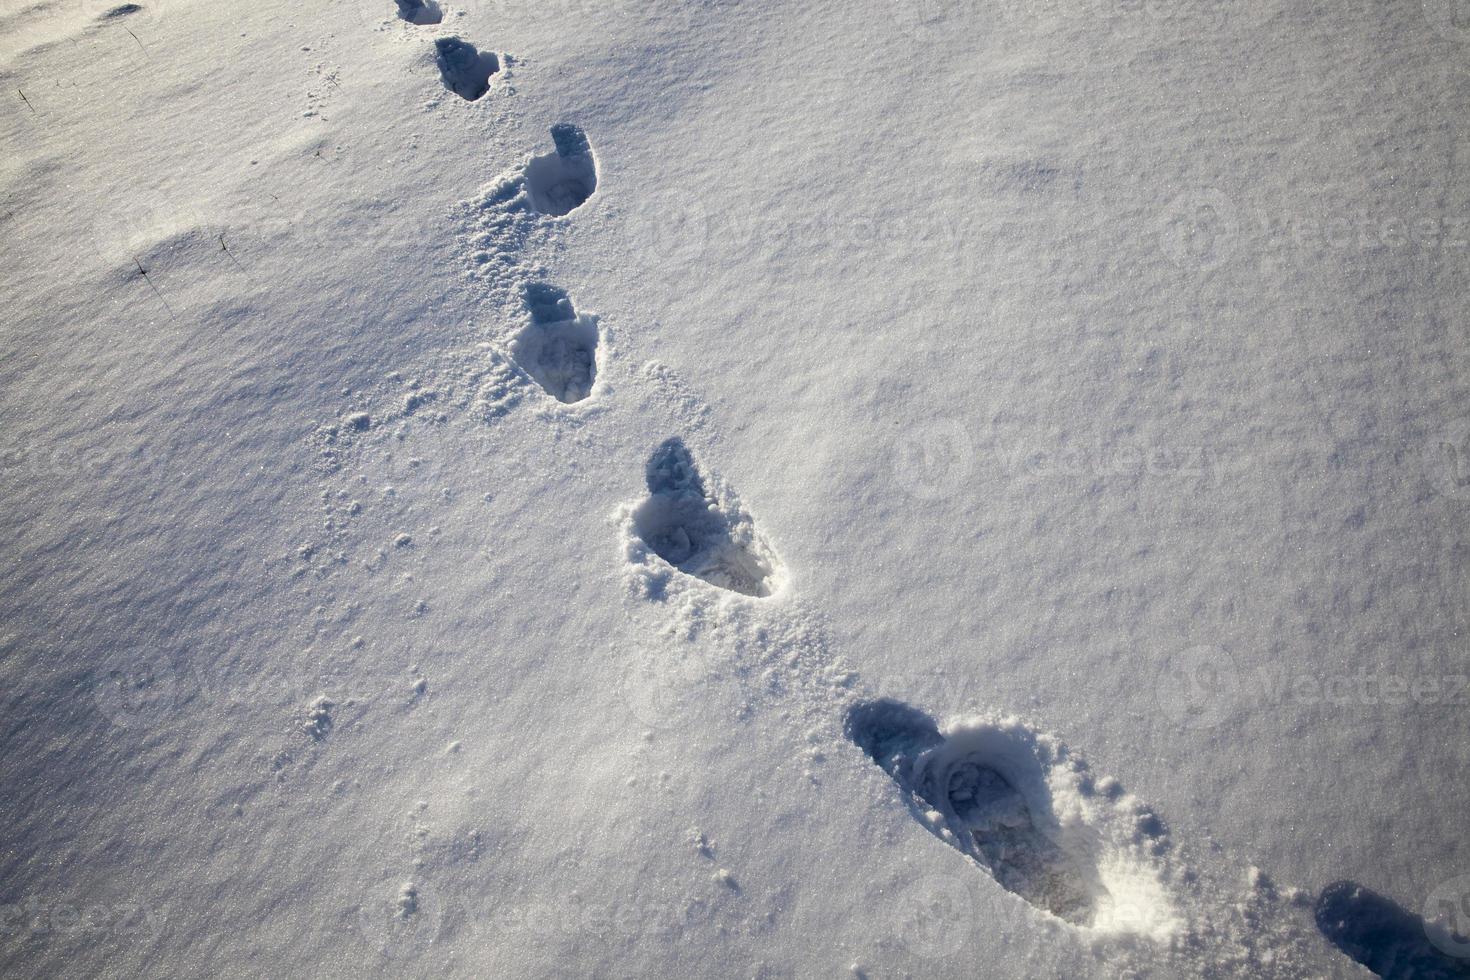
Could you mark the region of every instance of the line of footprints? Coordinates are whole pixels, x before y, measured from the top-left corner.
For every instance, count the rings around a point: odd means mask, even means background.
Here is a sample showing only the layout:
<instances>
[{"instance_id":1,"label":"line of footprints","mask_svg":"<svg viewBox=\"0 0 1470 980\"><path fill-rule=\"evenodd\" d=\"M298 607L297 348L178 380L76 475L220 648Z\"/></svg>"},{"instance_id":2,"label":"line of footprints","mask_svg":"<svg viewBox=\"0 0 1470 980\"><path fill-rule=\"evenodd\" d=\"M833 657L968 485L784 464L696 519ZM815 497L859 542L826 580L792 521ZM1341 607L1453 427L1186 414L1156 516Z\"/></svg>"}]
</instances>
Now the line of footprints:
<instances>
[{"instance_id":1,"label":"line of footprints","mask_svg":"<svg viewBox=\"0 0 1470 980\"><path fill-rule=\"evenodd\" d=\"M844 734L890 777L916 820L1008 891L1071 926L1166 939L1182 924L1164 885L1170 842L1161 818L1110 778L1098 778L1059 741L1014 719L969 719L942 728L922 711L890 698L868 698L848 708ZM786 584L783 565L733 491L701 470L685 443L675 436L655 448L646 465L647 498L632 511L631 522L651 566L650 594L658 598L674 575L686 574L720 589L758 599L775 595ZM591 397L597 377L600 332L596 316L578 314L566 292L545 282L527 282L520 289L528 322L510 341L508 355L516 369L557 400L569 405ZM552 126L554 152L531 158L518 180L497 194L521 200L537 215L564 217L588 201L598 186L596 161L587 135L574 124ZM455 35L436 39L436 59L445 87L470 102L485 96L500 59ZM1316 909L1319 927L1343 951L1365 963L1372 958L1345 939L1383 917L1372 909L1358 915L1339 893L1373 894L1351 882L1340 882L1324 891ZM1413 922L1395 936L1411 959L1443 970L1450 961L1424 941L1423 921L1406 914ZM395 0L401 20L417 25L439 24L444 14L435 0Z\"/></svg>"},{"instance_id":2,"label":"line of footprints","mask_svg":"<svg viewBox=\"0 0 1470 980\"><path fill-rule=\"evenodd\" d=\"M494 52L481 52L471 43L457 36L447 36L436 39L436 61L446 88L468 101L477 101L489 91L491 77L500 70L499 58ZM395 0L398 18L407 23L419 26L437 25L443 21L443 11L436 0Z\"/></svg>"}]
</instances>

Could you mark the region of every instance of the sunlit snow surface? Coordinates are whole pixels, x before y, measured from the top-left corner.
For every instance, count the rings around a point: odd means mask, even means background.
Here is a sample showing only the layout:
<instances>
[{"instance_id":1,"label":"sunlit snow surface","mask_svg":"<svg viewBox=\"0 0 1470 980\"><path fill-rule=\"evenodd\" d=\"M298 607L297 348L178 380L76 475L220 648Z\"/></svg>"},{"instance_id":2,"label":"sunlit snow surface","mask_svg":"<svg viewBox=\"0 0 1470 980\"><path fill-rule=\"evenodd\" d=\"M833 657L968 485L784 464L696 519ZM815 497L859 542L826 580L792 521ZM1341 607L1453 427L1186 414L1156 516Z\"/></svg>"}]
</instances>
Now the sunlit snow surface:
<instances>
[{"instance_id":1,"label":"sunlit snow surface","mask_svg":"<svg viewBox=\"0 0 1470 980\"><path fill-rule=\"evenodd\" d=\"M1464 976L1470 973L1470 688L1470 349L1467 345L1470 27L1450 2L975 3L466 0L228 4L191 0L0 0L1 472L6 548L0 592L0 972L7 976L891 977Z\"/></svg>"}]
</instances>

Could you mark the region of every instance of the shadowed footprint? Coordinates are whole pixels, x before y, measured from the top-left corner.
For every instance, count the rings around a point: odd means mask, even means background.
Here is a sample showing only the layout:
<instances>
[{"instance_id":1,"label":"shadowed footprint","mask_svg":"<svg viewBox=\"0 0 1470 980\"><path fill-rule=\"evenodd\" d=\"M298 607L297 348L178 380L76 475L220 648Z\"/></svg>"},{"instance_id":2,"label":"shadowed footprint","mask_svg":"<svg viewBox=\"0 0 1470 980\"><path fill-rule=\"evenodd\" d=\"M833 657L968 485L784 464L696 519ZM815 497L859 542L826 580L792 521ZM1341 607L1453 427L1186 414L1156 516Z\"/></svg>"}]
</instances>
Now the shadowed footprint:
<instances>
[{"instance_id":1,"label":"shadowed footprint","mask_svg":"<svg viewBox=\"0 0 1470 980\"><path fill-rule=\"evenodd\" d=\"M732 494L712 495L685 444L676 437L662 443L652 454L645 471L650 497L633 512L633 527L646 545L668 565L724 589L755 597L769 596L779 588L779 562L774 552L756 532L753 521Z\"/></svg>"},{"instance_id":2,"label":"shadowed footprint","mask_svg":"<svg viewBox=\"0 0 1470 980\"><path fill-rule=\"evenodd\" d=\"M435 0L396 0L398 17L402 20L413 24L423 26L437 24L442 21L442 12Z\"/></svg>"},{"instance_id":3,"label":"shadowed footprint","mask_svg":"<svg viewBox=\"0 0 1470 980\"><path fill-rule=\"evenodd\" d=\"M532 207L539 213L554 216L566 215L586 202L592 195L597 185L596 163L588 138L581 128L570 124L557 124L550 129L556 151L532 159L525 170L526 185Z\"/></svg>"},{"instance_id":4,"label":"shadowed footprint","mask_svg":"<svg viewBox=\"0 0 1470 980\"><path fill-rule=\"evenodd\" d=\"M511 344L511 357L544 389L563 403L572 403L585 399L591 394L597 371L598 325L596 316L577 314L566 292L548 284L534 283L524 287L523 296L532 323L518 334Z\"/></svg>"},{"instance_id":5,"label":"shadowed footprint","mask_svg":"<svg viewBox=\"0 0 1470 980\"><path fill-rule=\"evenodd\" d=\"M479 52L474 45L457 37L444 37L436 40L436 60L445 87L466 100L476 101L489 91L489 78L499 70L499 60L493 52Z\"/></svg>"},{"instance_id":6,"label":"shadowed footprint","mask_svg":"<svg viewBox=\"0 0 1470 980\"><path fill-rule=\"evenodd\" d=\"M910 801L921 821L948 843L982 864L1001 885L1034 905L1077 925L1092 924L1095 899L1103 890L1095 869L1068 855L1038 824L1039 817L1053 834L1057 834L1047 783L1024 730L991 728L943 736L930 716L899 702L885 699L856 706L847 719L847 735L914 798ZM936 810L944 819L938 827L923 813Z\"/></svg>"},{"instance_id":7,"label":"shadowed footprint","mask_svg":"<svg viewBox=\"0 0 1470 980\"><path fill-rule=\"evenodd\" d=\"M1120 787L1100 797L1083 763L1071 757L1064 746L1014 720L964 719L941 729L928 714L886 697L853 706L846 720L846 735L898 784L914 817L928 830L987 870L996 882L1034 906L1075 925L1106 931L1171 935L1179 926L1153 856L1167 848L1166 830L1149 809L1123 797Z\"/></svg>"},{"instance_id":8,"label":"shadowed footprint","mask_svg":"<svg viewBox=\"0 0 1470 980\"><path fill-rule=\"evenodd\" d=\"M1321 933L1345 954L1386 980L1461 980L1470 976L1470 960L1450 956L1442 947L1470 950L1470 938L1453 935L1440 925L1428 922L1387 897L1354 882L1345 880L1332 883L1322 890L1315 907L1315 920Z\"/></svg>"}]
</instances>

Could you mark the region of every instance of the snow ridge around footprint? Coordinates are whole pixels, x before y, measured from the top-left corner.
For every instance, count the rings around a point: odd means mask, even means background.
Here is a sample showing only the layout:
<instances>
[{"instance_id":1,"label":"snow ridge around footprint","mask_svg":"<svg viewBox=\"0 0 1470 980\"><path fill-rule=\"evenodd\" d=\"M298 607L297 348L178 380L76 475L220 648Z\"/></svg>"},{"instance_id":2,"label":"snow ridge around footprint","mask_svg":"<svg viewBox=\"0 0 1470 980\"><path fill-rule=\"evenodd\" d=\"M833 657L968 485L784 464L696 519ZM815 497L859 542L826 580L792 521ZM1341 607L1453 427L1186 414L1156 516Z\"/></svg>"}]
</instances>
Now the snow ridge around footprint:
<instances>
[{"instance_id":1,"label":"snow ridge around footprint","mask_svg":"<svg viewBox=\"0 0 1470 980\"><path fill-rule=\"evenodd\" d=\"M768 597L778 592L784 580L784 571L778 556L757 531L750 515L743 508L733 493L702 474L684 442L677 437L666 440L652 454L645 469L649 497L629 513L633 533L631 559L643 569L645 583L651 594L661 594L671 568L732 592L754 597Z\"/></svg>"},{"instance_id":2,"label":"snow ridge around footprint","mask_svg":"<svg viewBox=\"0 0 1470 980\"><path fill-rule=\"evenodd\" d=\"M1145 933L1161 939L1180 926L1163 885L1163 870L1155 859L1168 845L1158 817L1127 799L1113 781L1095 782L1061 744L1013 719L967 718L941 728L926 713L886 697L854 705L846 719L846 735L900 786L915 817L929 830L988 872L996 882L1037 908L1075 926L1107 932Z\"/></svg>"},{"instance_id":3,"label":"snow ridge around footprint","mask_svg":"<svg viewBox=\"0 0 1470 980\"><path fill-rule=\"evenodd\" d=\"M478 368L461 372L461 386L476 388L475 412L487 420L504 415L534 384L565 405L586 401L606 385L603 379L606 360L612 356L608 331L598 316L575 310L565 291L548 284L547 258L555 251L571 220L563 218L589 199L597 187L597 164L586 132L574 125L563 123L550 127L555 149L548 155L522 157L515 167L499 174L474 197L458 203L456 218L470 278L475 281L488 312L485 319L510 324L510 329L482 343L488 354L468 356L467 362L480 361Z\"/></svg>"}]
</instances>

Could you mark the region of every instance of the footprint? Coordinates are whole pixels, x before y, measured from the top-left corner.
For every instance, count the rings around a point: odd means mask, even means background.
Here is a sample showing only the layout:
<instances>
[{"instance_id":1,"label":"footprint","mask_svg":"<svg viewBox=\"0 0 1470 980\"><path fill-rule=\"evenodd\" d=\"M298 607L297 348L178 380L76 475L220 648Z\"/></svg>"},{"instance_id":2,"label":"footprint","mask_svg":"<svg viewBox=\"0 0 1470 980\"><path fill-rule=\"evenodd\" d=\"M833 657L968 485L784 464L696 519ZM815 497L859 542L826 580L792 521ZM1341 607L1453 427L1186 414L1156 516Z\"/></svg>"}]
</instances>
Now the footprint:
<instances>
[{"instance_id":1,"label":"footprint","mask_svg":"<svg viewBox=\"0 0 1470 980\"><path fill-rule=\"evenodd\" d=\"M597 167L588 138L580 127L563 123L550 128L556 152L535 157L529 163L525 172L526 184L531 204L535 211L545 215L562 216L581 206L591 197L597 186Z\"/></svg>"},{"instance_id":2,"label":"footprint","mask_svg":"<svg viewBox=\"0 0 1470 980\"><path fill-rule=\"evenodd\" d=\"M524 287L523 296L532 321L511 343L511 356L543 389L563 403L575 403L590 396L596 378L599 335L597 318L590 315L577 315L565 291L544 283L532 283Z\"/></svg>"},{"instance_id":3,"label":"footprint","mask_svg":"<svg viewBox=\"0 0 1470 980\"><path fill-rule=\"evenodd\" d=\"M1451 934L1437 923L1430 923L1386 897L1352 881L1337 881L1323 889L1315 906L1315 920L1321 933L1345 954L1386 980L1447 980L1470 977L1470 961L1450 956L1444 949L1470 949L1470 940ZM1431 935L1439 940L1432 944Z\"/></svg>"},{"instance_id":4,"label":"footprint","mask_svg":"<svg viewBox=\"0 0 1470 980\"><path fill-rule=\"evenodd\" d=\"M887 698L858 704L847 714L846 734L903 789L916 818L934 834L979 864L1002 886L1038 908L1072 924L1109 931L1167 934L1178 926L1156 869L1151 867L1144 853L1164 835L1157 816L1118 805L1121 790L1101 795L1061 745L1014 720L968 719L940 729L928 715L900 702Z\"/></svg>"},{"instance_id":5,"label":"footprint","mask_svg":"<svg viewBox=\"0 0 1470 980\"><path fill-rule=\"evenodd\" d=\"M779 589L781 564L775 553L756 531L753 521L730 492L712 496L685 443L673 437L659 446L649 459L645 473L650 497L632 513L633 527L646 546L668 565L724 589L755 597L768 597Z\"/></svg>"},{"instance_id":6,"label":"footprint","mask_svg":"<svg viewBox=\"0 0 1470 980\"><path fill-rule=\"evenodd\" d=\"M548 230L547 225L587 203L599 185L599 164L585 133L575 125L559 124L550 128L556 150L543 155L522 157L513 167L497 175L472 199L462 202L458 209L466 226L463 234L473 277L488 281L490 288L506 299L518 294L523 283L535 277L543 263L529 261L525 253Z\"/></svg>"},{"instance_id":7,"label":"footprint","mask_svg":"<svg viewBox=\"0 0 1470 980\"><path fill-rule=\"evenodd\" d=\"M474 101L484 96L489 89L489 78L500 70L499 58L492 52L481 53L470 43L458 37L451 36L436 39L436 59L445 87L469 101Z\"/></svg>"},{"instance_id":8,"label":"footprint","mask_svg":"<svg viewBox=\"0 0 1470 980\"><path fill-rule=\"evenodd\" d=\"M440 23L443 17L442 10L434 0L396 0L398 16L401 20L420 26L432 25Z\"/></svg>"}]
</instances>

